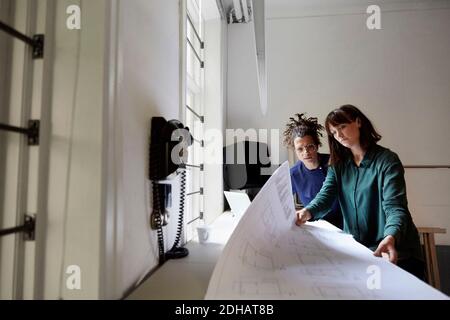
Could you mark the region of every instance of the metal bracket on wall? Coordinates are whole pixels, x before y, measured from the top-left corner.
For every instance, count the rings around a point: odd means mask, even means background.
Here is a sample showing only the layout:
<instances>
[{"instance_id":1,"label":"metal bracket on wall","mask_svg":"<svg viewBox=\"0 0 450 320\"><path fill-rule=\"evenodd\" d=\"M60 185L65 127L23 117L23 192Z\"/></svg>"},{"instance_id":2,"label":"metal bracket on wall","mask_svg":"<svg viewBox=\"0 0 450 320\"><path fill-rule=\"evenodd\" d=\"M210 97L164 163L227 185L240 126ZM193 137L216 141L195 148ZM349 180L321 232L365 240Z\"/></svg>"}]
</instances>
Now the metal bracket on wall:
<instances>
[{"instance_id":1,"label":"metal bracket on wall","mask_svg":"<svg viewBox=\"0 0 450 320\"><path fill-rule=\"evenodd\" d=\"M35 35L31 38L15 29L4 23L0 21L0 30L1 30L19 40L20 40L29 45L33 48L32 53L32 59L42 59L44 56L44 47L45 37L43 34L39 34Z\"/></svg>"},{"instance_id":2,"label":"metal bracket on wall","mask_svg":"<svg viewBox=\"0 0 450 320\"><path fill-rule=\"evenodd\" d=\"M21 226L5 229L0 230L0 237L9 235L22 232L24 233L24 240L27 241L34 241L35 239L35 230L36 220L35 215L26 215L24 224Z\"/></svg>"},{"instance_id":3,"label":"metal bracket on wall","mask_svg":"<svg viewBox=\"0 0 450 320\"><path fill-rule=\"evenodd\" d=\"M199 171L204 171L204 164L196 165L184 164L180 164L179 167L183 169L190 168L196 168L201 170Z\"/></svg>"},{"instance_id":4,"label":"metal bracket on wall","mask_svg":"<svg viewBox=\"0 0 450 320\"><path fill-rule=\"evenodd\" d=\"M204 188L200 188L200 189L199 191L193 192L186 194L186 196L189 196L197 194L204 195Z\"/></svg>"},{"instance_id":5,"label":"metal bracket on wall","mask_svg":"<svg viewBox=\"0 0 450 320\"><path fill-rule=\"evenodd\" d=\"M40 121L38 120L29 120L28 124L28 128L26 128L18 127L0 123L0 130L4 130L5 131L18 133L22 134L27 135L28 141L28 145L31 146L38 146L39 144L40 128Z\"/></svg>"},{"instance_id":6,"label":"metal bracket on wall","mask_svg":"<svg viewBox=\"0 0 450 320\"><path fill-rule=\"evenodd\" d=\"M43 34L38 34L33 36L33 43L34 41L33 47L32 58L35 59L42 59L44 56L44 46L45 38Z\"/></svg>"}]
</instances>

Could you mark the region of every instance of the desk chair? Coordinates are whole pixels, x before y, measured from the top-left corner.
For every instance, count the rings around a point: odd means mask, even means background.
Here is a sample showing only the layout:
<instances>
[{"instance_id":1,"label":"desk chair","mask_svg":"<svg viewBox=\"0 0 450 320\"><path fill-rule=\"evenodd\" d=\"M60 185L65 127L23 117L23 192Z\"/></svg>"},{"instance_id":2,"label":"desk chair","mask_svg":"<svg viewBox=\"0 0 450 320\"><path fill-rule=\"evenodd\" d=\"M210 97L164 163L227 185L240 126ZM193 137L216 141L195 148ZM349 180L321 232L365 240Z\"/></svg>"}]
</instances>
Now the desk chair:
<instances>
[{"instance_id":1,"label":"desk chair","mask_svg":"<svg viewBox=\"0 0 450 320\"><path fill-rule=\"evenodd\" d=\"M418 227L419 233L423 241L424 249L424 254L426 262L426 268L427 280L430 285L439 290L440 290L440 279L436 251L434 236L435 233L446 233L446 229L439 228L425 227Z\"/></svg>"}]
</instances>

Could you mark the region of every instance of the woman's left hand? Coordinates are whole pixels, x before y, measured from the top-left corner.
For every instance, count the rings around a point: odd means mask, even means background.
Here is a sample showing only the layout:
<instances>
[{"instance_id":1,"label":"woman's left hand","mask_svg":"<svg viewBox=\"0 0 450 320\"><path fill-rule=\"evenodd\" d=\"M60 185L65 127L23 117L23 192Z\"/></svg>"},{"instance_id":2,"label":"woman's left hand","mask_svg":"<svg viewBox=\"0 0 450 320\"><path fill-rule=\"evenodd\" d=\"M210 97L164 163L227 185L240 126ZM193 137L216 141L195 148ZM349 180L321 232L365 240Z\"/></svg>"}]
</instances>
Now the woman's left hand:
<instances>
[{"instance_id":1,"label":"woman's left hand","mask_svg":"<svg viewBox=\"0 0 450 320\"><path fill-rule=\"evenodd\" d=\"M383 239L378 246L379 247L375 250L374 255L380 257L382 256L382 253L386 253L388 255L389 259L390 262L396 264L397 262L397 251L395 247L395 238L391 235L389 235Z\"/></svg>"}]
</instances>

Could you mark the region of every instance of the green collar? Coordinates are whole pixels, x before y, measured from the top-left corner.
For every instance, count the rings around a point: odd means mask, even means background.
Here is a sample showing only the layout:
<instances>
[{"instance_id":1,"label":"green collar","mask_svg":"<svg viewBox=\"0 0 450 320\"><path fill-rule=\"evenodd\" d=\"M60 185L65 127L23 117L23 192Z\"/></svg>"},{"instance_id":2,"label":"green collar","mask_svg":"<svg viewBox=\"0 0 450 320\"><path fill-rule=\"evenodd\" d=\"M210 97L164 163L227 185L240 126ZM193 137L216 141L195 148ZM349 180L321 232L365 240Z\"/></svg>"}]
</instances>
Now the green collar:
<instances>
[{"instance_id":1,"label":"green collar","mask_svg":"<svg viewBox=\"0 0 450 320\"><path fill-rule=\"evenodd\" d=\"M374 144L367 150L361 162L359 167L363 168L365 167L369 167L376 155L379 148L380 147L376 144ZM351 164L355 166L356 166L355 161L354 163L353 159L351 155L347 160L347 164Z\"/></svg>"}]
</instances>

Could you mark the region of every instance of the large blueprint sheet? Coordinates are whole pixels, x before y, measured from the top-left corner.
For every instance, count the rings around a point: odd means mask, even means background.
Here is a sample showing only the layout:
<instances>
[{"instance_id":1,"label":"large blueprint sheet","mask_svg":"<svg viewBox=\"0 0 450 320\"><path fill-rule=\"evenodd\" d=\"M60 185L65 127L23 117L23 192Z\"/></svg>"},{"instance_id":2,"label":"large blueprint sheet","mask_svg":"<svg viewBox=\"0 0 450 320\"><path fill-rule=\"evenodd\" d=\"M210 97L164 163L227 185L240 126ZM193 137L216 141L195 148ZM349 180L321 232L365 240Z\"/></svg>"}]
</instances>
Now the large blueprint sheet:
<instances>
[{"instance_id":1,"label":"large blueprint sheet","mask_svg":"<svg viewBox=\"0 0 450 320\"><path fill-rule=\"evenodd\" d=\"M288 163L286 162L275 172L251 204L230 238L214 270L205 299L386 299L448 299L447 296L382 258L374 257L372 251L355 241L352 236L344 233L325 222L312 222L300 227L295 225L295 211L291 188Z\"/></svg>"}]
</instances>

